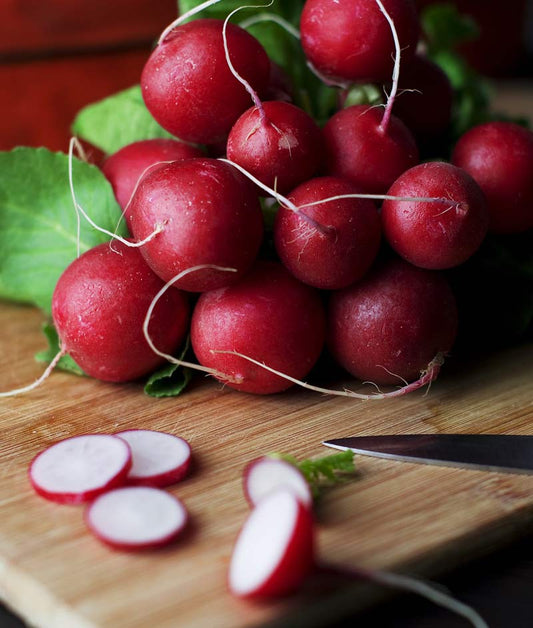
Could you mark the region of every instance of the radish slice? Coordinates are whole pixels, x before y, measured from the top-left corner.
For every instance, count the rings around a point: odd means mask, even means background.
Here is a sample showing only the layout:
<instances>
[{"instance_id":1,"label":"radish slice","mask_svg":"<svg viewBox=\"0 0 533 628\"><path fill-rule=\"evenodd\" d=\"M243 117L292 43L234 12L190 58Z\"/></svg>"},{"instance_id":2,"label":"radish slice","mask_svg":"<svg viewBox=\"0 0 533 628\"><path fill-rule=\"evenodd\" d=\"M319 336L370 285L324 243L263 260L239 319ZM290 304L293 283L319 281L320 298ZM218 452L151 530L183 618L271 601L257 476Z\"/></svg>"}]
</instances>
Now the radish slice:
<instances>
[{"instance_id":1,"label":"radish slice","mask_svg":"<svg viewBox=\"0 0 533 628\"><path fill-rule=\"evenodd\" d=\"M251 512L244 524L237 539L230 562L228 582L230 591L237 596L245 598L279 596L293 591L298 587L314 565L314 532L311 512L296 496L291 490L281 489L264 497Z\"/></svg>"},{"instance_id":2,"label":"radish slice","mask_svg":"<svg viewBox=\"0 0 533 628\"><path fill-rule=\"evenodd\" d=\"M115 489L100 496L88 506L85 515L85 520L90 530L103 542L115 548L129 550L139 550L158 547L168 544L176 538L186 526L188 515L185 507L182 502L171 494L158 488L139 486L128 486Z\"/></svg>"},{"instance_id":3,"label":"radish slice","mask_svg":"<svg viewBox=\"0 0 533 628\"><path fill-rule=\"evenodd\" d=\"M132 462L130 448L124 440L108 434L91 434L67 438L49 447L34 458L29 469L29 479L36 492L47 499L60 503L75 504L90 500L105 491L124 483Z\"/></svg>"},{"instance_id":4,"label":"radish slice","mask_svg":"<svg viewBox=\"0 0 533 628\"><path fill-rule=\"evenodd\" d=\"M127 480L129 484L163 487L181 480L187 473L190 467L191 459L191 449L188 443L183 439L167 433L150 430L138 429L132 429L115 434L126 441L132 450L132 464Z\"/></svg>"},{"instance_id":5,"label":"radish slice","mask_svg":"<svg viewBox=\"0 0 533 628\"><path fill-rule=\"evenodd\" d=\"M255 506L266 495L282 487L293 490L298 497L308 508L312 507L313 500L309 484L300 470L292 464L282 459L265 456L256 459L248 464L244 471L244 493L251 506Z\"/></svg>"}]
</instances>

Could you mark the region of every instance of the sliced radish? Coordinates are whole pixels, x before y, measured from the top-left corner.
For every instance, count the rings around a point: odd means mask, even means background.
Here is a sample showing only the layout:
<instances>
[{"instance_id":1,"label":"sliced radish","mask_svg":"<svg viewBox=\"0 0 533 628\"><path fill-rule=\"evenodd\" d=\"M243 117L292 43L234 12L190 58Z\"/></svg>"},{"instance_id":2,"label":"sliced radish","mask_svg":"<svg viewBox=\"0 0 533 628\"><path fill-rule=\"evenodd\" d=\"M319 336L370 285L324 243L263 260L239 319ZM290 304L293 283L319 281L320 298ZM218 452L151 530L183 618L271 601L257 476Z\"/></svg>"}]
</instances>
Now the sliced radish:
<instances>
[{"instance_id":1,"label":"sliced radish","mask_svg":"<svg viewBox=\"0 0 533 628\"><path fill-rule=\"evenodd\" d=\"M228 581L230 591L237 596L246 598L279 596L292 592L298 587L314 566L314 530L311 512L291 490L280 489L265 496L251 512L244 524L237 539L230 563Z\"/></svg>"},{"instance_id":2,"label":"sliced radish","mask_svg":"<svg viewBox=\"0 0 533 628\"><path fill-rule=\"evenodd\" d=\"M124 440L108 434L90 434L66 438L50 446L34 458L29 469L29 479L36 492L47 499L60 503L75 504L87 501L108 490L124 483L132 462L130 447Z\"/></svg>"},{"instance_id":3,"label":"sliced radish","mask_svg":"<svg viewBox=\"0 0 533 628\"><path fill-rule=\"evenodd\" d=\"M292 490L308 508L312 507L313 499L309 485L303 474L296 466L282 459L265 456L254 460L247 465L244 471L244 493L250 505L255 506L264 497L273 491L283 487Z\"/></svg>"},{"instance_id":4,"label":"sliced radish","mask_svg":"<svg viewBox=\"0 0 533 628\"><path fill-rule=\"evenodd\" d=\"M181 480L187 473L190 467L191 459L191 449L188 443L182 438L166 433L152 430L138 429L132 429L115 434L126 441L132 450L132 464L127 480L129 484L163 487Z\"/></svg>"},{"instance_id":5,"label":"sliced radish","mask_svg":"<svg viewBox=\"0 0 533 628\"><path fill-rule=\"evenodd\" d=\"M129 550L139 550L158 547L168 544L176 538L186 526L188 518L187 510L181 501L169 493L157 488L141 486L129 486L118 488L101 495L88 506L84 517L89 528L101 541L115 548Z\"/></svg>"}]
</instances>

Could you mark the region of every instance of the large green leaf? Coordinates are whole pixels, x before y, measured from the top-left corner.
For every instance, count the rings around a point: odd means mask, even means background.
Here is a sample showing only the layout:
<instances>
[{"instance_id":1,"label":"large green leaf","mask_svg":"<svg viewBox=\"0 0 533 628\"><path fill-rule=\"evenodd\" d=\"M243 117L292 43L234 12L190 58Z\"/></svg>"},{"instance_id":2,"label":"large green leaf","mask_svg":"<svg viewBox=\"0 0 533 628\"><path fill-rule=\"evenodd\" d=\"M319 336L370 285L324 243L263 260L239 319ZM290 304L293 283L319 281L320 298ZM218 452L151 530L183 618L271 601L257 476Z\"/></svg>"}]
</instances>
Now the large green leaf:
<instances>
[{"instance_id":1,"label":"large green leaf","mask_svg":"<svg viewBox=\"0 0 533 628\"><path fill-rule=\"evenodd\" d=\"M78 249L77 239L78 223L69 185L67 154L54 153L44 148L20 147L8 152L0 152L0 298L33 304L50 313L52 293L58 278L69 263L75 259ZM120 217L120 210L114 198L111 186L97 167L74 159L73 164L73 182L78 202L98 226L114 231ZM79 244L81 252L109 239L82 219Z\"/></svg>"},{"instance_id":2,"label":"large green leaf","mask_svg":"<svg viewBox=\"0 0 533 628\"><path fill-rule=\"evenodd\" d=\"M139 84L92 104L88 105L79 112L72 125L72 130L74 134L108 154L112 154L124 146L137 141L155 138L168 138L173 137L158 124L145 106Z\"/></svg>"}]
</instances>

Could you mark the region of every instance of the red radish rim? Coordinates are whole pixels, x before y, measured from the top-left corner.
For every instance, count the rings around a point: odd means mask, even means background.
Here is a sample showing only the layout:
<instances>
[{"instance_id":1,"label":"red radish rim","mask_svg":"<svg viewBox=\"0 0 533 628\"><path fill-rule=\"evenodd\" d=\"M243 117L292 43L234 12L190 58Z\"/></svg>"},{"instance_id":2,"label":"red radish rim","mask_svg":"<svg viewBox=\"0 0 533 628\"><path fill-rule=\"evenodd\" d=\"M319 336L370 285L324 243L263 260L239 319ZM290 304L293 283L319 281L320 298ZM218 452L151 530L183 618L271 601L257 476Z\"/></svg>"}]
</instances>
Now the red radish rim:
<instances>
[{"instance_id":1,"label":"red radish rim","mask_svg":"<svg viewBox=\"0 0 533 628\"><path fill-rule=\"evenodd\" d=\"M188 525L189 521L189 513L181 500L172 494L156 487L142 486L121 486L99 496L88 505L84 513L84 520L88 528L96 538L111 548L129 551L139 551L158 548L168 545L178 538ZM140 500L140 504L145 507L147 502L146 497L148 491L154 496L157 492L158 498L166 499L168 504L172 504L177 508L176 512L181 519L177 521L173 527L163 534L138 541L132 540L122 540L108 533L97 525L94 519L95 513L102 505L105 500L114 499L118 493L129 492L144 492L145 498Z\"/></svg>"},{"instance_id":2,"label":"red radish rim","mask_svg":"<svg viewBox=\"0 0 533 628\"><path fill-rule=\"evenodd\" d=\"M262 598L275 597L293 592L313 567L314 559L313 521L311 512L293 492L282 488L265 496L251 512L241 528L234 545L227 575L227 586L231 593L242 598ZM273 513L277 518L280 513L280 499L288 500L290 510L283 529L272 525ZM267 525L262 521L262 533L258 534L257 521L267 512ZM236 571L246 567L247 574L236 576ZM272 503L278 502L273 509ZM264 534L266 527L269 534ZM262 564L262 569L256 569ZM274 533L278 532L277 538Z\"/></svg>"},{"instance_id":3,"label":"red radish rim","mask_svg":"<svg viewBox=\"0 0 533 628\"><path fill-rule=\"evenodd\" d=\"M130 447L132 454L132 464L126 479L126 483L131 485L144 486L163 487L176 483L185 477L189 472L192 461L192 452L190 444L184 439L178 436L163 431L135 428L115 433L114 435L125 440ZM182 447L182 451L178 454L185 454L185 458L167 469L159 471L155 473L142 473L136 472L136 457L144 455L136 449L135 444L128 441L124 435L132 433L142 434L142 433L170 440ZM176 455L175 450L171 454Z\"/></svg>"},{"instance_id":4,"label":"red radish rim","mask_svg":"<svg viewBox=\"0 0 533 628\"><path fill-rule=\"evenodd\" d=\"M89 433L69 437L59 440L51 444L34 456L30 463L28 470L29 481L36 493L45 498L56 503L77 505L91 500L103 493L124 484L132 463L131 449L125 441L110 434L100 433ZM39 466L54 448L62 447L64 443L75 440L88 438L88 437L112 438L116 441L120 442L123 449L124 458L122 464L115 469L114 473L110 474L106 480L96 486L89 486L82 490L63 490L47 488L36 476L39 472Z\"/></svg>"},{"instance_id":5,"label":"red radish rim","mask_svg":"<svg viewBox=\"0 0 533 628\"><path fill-rule=\"evenodd\" d=\"M254 470L258 465L269 464L277 464L281 465L296 476L298 476L301 480L302 491L295 487L293 484L280 482L279 484L274 485L267 491L261 495L260 500L276 490L284 489L292 491L307 508L312 508L313 502L312 492L304 475L296 466L281 458L277 458L266 456L262 456L253 460L247 464L243 472L243 491L246 499L251 507L256 506L259 500L254 499L249 488L251 476Z\"/></svg>"}]
</instances>

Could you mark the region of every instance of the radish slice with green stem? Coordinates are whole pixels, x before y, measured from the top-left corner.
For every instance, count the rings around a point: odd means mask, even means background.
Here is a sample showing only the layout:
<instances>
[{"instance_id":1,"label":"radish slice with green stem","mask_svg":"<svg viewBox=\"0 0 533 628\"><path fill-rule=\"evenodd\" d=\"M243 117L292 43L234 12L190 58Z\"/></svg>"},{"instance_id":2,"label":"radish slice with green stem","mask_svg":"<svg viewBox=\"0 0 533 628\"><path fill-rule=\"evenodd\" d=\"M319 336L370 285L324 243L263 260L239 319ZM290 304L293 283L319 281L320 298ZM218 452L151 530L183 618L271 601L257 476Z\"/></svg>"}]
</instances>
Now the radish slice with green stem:
<instances>
[{"instance_id":1,"label":"radish slice with green stem","mask_svg":"<svg viewBox=\"0 0 533 628\"><path fill-rule=\"evenodd\" d=\"M114 434L126 441L130 447L132 454L132 465L127 477L127 482L130 484L160 487L167 486L179 481L188 473L191 462L191 449L188 443L184 439L168 433L153 430L141 429L133 429Z\"/></svg>"},{"instance_id":2,"label":"radish slice with green stem","mask_svg":"<svg viewBox=\"0 0 533 628\"><path fill-rule=\"evenodd\" d=\"M131 466L132 460L130 447L124 440L108 434L89 434L67 438L52 445L37 455L29 466L29 478L33 487L38 494L52 501L68 504L78 504L89 500L110 489L123 484Z\"/></svg>"},{"instance_id":3,"label":"radish slice with green stem","mask_svg":"<svg viewBox=\"0 0 533 628\"><path fill-rule=\"evenodd\" d=\"M238 597L247 598L275 597L290 593L297 589L310 572L313 566L314 527L311 512L291 490L280 489L264 497L251 512L244 524L235 544L229 568L228 585L231 592Z\"/></svg>"},{"instance_id":4,"label":"radish slice with green stem","mask_svg":"<svg viewBox=\"0 0 533 628\"><path fill-rule=\"evenodd\" d=\"M256 506L261 499L275 490L282 488L294 491L295 495L301 500L306 507L311 508L313 503L313 499L310 487L302 472L293 464L285 460L268 456L264 456L251 461L245 468L243 475L243 485L246 498L251 506Z\"/></svg>"},{"instance_id":5,"label":"radish slice with green stem","mask_svg":"<svg viewBox=\"0 0 533 628\"><path fill-rule=\"evenodd\" d=\"M488 628L486 623L474 609L458 600L437 586L410 576L377 570L331 565L318 559L315 553L315 531L312 513L290 489L282 488L267 495L259 501L246 520L237 538L229 567L228 580L229 589L235 596L248 599L277 597L296 591L312 573L330 578L334 576L346 581L355 580L366 580L378 584L416 594L465 618L476 628Z\"/></svg>"},{"instance_id":6,"label":"radish slice with green stem","mask_svg":"<svg viewBox=\"0 0 533 628\"><path fill-rule=\"evenodd\" d=\"M98 539L116 549L131 550L150 549L166 545L175 540L185 528L188 520L188 513L183 503L170 493L154 487L138 486L127 486L118 488L101 495L88 506L84 516L88 527Z\"/></svg>"}]
</instances>

